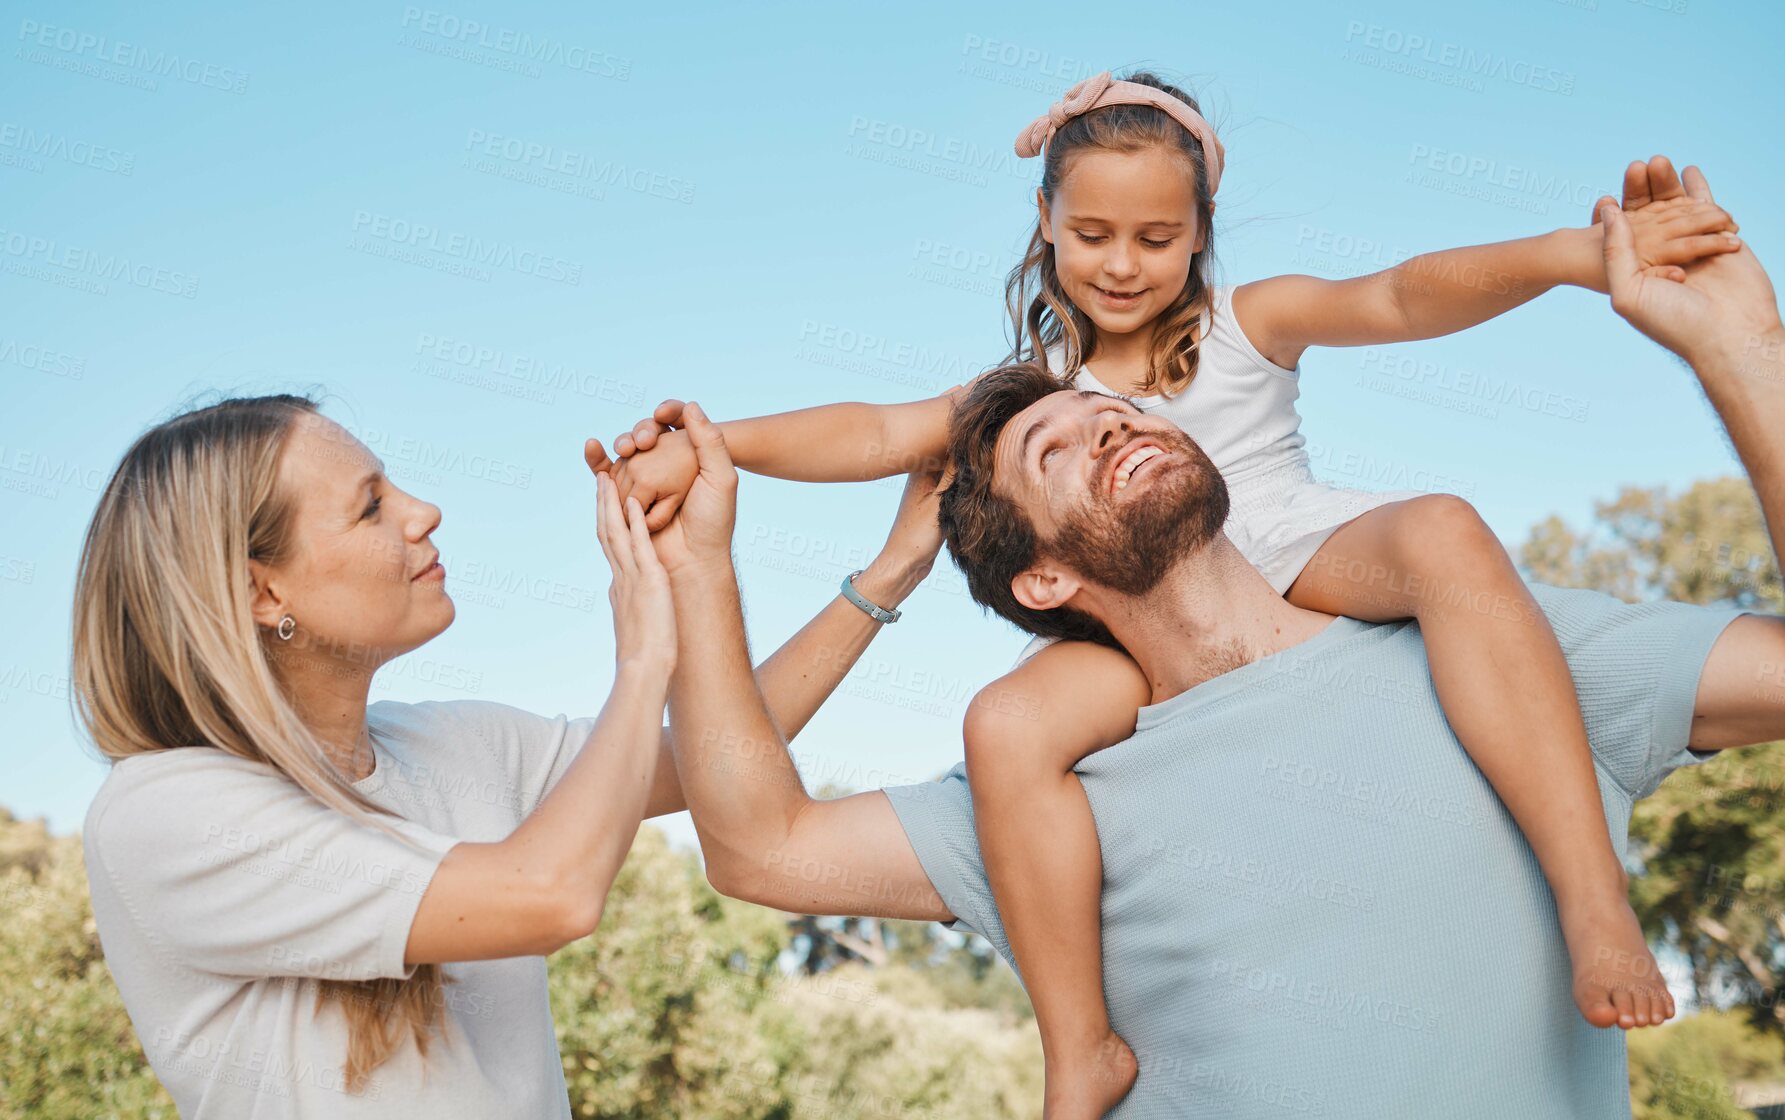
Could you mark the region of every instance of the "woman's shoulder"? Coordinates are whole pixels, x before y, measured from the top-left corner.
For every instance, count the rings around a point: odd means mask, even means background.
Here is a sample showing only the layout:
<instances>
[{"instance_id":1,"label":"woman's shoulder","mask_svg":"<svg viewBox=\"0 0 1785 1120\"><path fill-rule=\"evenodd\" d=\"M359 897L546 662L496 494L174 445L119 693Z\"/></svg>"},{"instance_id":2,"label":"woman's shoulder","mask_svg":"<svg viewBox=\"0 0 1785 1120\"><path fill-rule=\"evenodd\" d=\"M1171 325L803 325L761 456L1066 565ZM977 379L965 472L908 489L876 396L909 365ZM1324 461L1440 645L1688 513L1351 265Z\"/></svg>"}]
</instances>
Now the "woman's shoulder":
<instances>
[{"instance_id":1,"label":"woman's shoulder","mask_svg":"<svg viewBox=\"0 0 1785 1120\"><path fill-rule=\"evenodd\" d=\"M196 744L143 752L113 761L95 801L135 794L145 789L160 793L170 783L209 778L220 781L285 781L280 774L267 764L244 758L208 744Z\"/></svg>"},{"instance_id":2,"label":"woman's shoulder","mask_svg":"<svg viewBox=\"0 0 1785 1120\"><path fill-rule=\"evenodd\" d=\"M269 799L285 796L298 788L269 765L241 757L210 745L190 745L145 752L114 761L85 813L82 834L89 845L103 839L111 851L129 850L176 823L227 816L235 813L250 814Z\"/></svg>"},{"instance_id":3,"label":"woman's shoulder","mask_svg":"<svg viewBox=\"0 0 1785 1120\"><path fill-rule=\"evenodd\" d=\"M542 733L567 720L563 715L549 717L509 704L478 697L412 702L381 700L368 705L368 722L387 740L393 737L423 738L434 741L456 738L499 740Z\"/></svg>"}]
</instances>

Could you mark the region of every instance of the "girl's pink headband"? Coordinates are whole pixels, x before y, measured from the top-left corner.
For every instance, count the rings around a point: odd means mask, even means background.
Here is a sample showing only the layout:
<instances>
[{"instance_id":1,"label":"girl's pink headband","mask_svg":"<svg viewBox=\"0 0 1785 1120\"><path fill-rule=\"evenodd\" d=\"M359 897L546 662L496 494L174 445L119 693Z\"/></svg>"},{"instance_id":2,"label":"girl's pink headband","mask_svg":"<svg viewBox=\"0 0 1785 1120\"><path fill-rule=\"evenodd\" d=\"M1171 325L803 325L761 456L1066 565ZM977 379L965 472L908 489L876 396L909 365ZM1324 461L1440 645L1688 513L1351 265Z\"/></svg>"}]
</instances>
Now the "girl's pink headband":
<instances>
[{"instance_id":1,"label":"girl's pink headband","mask_svg":"<svg viewBox=\"0 0 1785 1120\"><path fill-rule=\"evenodd\" d=\"M1208 122L1191 106L1163 90L1133 82L1113 80L1110 72L1106 71L1076 84L1043 115L1030 124L1017 138L1014 151L1021 159L1040 155L1057 130L1074 117L1097 108L1123 104L1147 104L1161 108L1200 141L1204 153L1209 191L1212 196L1218 185L1224 160L1224 150Z\"/></svg>"}]
</instances>

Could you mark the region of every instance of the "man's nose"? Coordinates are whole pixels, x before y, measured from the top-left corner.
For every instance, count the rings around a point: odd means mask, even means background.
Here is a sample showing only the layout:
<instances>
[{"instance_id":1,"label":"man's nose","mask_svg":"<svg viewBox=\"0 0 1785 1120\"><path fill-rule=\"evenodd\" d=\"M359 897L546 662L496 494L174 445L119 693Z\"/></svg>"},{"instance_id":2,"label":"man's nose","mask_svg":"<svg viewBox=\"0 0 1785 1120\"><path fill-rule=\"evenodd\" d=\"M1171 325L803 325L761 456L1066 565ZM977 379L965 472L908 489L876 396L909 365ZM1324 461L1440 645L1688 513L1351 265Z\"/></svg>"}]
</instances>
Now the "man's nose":
<instances>
[{"instance_id":1,"label":"man's nose","mask_svg":"<svg viewBox=\"0 0 1785 1120\"><path fill-rule=\"evenodd\" d=\"M1117 412L1103 411L1095 418L1092 445L1094 449L1094 457L1099 457L1113 445L1130 427L1127 416Z\"/></svg>"}]
</instances>

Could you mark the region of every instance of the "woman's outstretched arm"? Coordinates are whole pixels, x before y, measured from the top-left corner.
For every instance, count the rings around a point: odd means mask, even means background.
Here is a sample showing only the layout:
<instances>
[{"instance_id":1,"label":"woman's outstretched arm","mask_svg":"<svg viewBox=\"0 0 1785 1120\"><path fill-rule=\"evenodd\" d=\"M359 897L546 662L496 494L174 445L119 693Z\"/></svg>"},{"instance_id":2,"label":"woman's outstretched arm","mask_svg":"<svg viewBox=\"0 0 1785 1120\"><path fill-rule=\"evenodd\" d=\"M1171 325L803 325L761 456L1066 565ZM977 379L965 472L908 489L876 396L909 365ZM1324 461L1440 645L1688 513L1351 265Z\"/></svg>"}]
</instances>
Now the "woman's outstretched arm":
<instances>
[{"instance_id":1,"label":"woman's outstretched arm","mask_svg":"<svg viewBox=\"0 0 1785 1120\"><path fill-rule=\"evenodd\" d=\"M505 839L492 843L459 843L446 853L422 898L408 933L404 962L409 965L547 954L592 932L599 923L609 888L629 851L651 791L660 724L676 656L674 609L667 578L645 529L642 509L633 501L622 511L611 479L600 478L599 537L614 574L610 597L614 612L617 666L614 684L589 740L544 801Z\"/></svg>"}]
</instances>

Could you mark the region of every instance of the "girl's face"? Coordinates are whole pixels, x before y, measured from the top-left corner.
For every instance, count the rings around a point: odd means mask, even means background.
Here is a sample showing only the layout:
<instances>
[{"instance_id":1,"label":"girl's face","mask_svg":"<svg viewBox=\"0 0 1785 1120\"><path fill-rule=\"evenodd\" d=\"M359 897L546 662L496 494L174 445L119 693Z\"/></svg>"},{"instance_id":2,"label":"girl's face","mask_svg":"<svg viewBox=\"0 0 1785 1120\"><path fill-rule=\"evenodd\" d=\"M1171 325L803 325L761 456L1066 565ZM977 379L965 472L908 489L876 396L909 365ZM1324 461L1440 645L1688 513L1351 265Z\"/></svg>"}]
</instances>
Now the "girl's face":
<instances>
[{"instance_id":1,"label":"girl's face","mask_svg":"<svg viewBox=\"0 0 1785 1120\"><path fill-rule=\"evenodd\" d=\"M1135 153L1092 151L1077 156L1056 191L1052 206L1038 193L1041 231L1054 250L1057 273L1068 298L1094 322L1101 334L1123 335L1147 326L1176 299L1188 281L1192 256L1202 248L1205 233L1199 226L1193 178L1186 158L1153 146Z\"/></svg>"},{"instance_id":2,"label":"girl's face","mask_svg":"<svg viewBox=\"0 0 1785 1120\"><path fill-rule=\"evenodd\" d=\"M287 610L309 640L302 645L326 658L341 661L340 672L369 674L381 664L430 640L452 623L456 608L444 589L444 571L436 562L439 554L429 538L442 519L439 508L405 492L385 476L382 463L355 437L328 419L314 414L297 418L280 462L280 485L297 495L295 556L278 570L251 561L262 590L255 604L256 621L271 628Z\"/></svg>"}]
</instances>

